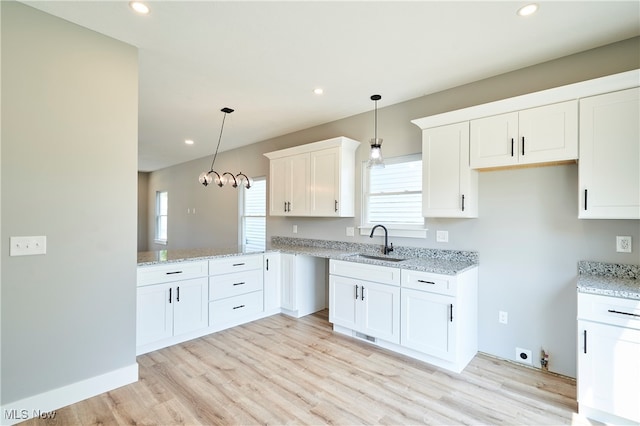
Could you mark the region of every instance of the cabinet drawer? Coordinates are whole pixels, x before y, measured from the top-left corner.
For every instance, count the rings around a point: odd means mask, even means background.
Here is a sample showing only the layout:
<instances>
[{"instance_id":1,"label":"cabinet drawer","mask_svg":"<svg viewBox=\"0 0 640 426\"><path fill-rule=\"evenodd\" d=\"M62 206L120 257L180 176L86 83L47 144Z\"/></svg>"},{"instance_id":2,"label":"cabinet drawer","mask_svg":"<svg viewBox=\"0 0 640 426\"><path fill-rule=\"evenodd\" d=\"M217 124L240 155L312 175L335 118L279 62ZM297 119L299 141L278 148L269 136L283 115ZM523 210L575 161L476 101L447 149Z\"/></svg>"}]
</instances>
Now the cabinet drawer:
<instances>
[{"instance_id":1,"label":"cabinet drawer","mask_svg":"<svg viewBox=\"0 0 640 426\"><path fill-rule=\"evenodd\" d=\"M456 289L456 281L451 277L435 274L417 271L406 270L402 270L401 277L401 286L408 288L435 293L449 295L455 295Z\"/></svg>"},{"instance_id":2,"label":"cabinet drawer","mask_svg":"<svg viewBox=\"0 0 640 426\"><path fill-rule=\"evenodd\" d=\"M330 260L330 274L338 275L355 279L360 279L375 282L394 285L400 285L400 269L383 266L373 265L354 262L334 260Z\"/></svg>"},{"instance_id":3,"label":"cabinet drawer","mask_svg":"<svg viewBox=\"0 0 640 426\"><path fill-rule=\"evenodd\" d=\"M217 300L238 295L252 292L262 290L263 278L261 269L254 269L254 270L218 275L209 277L209 300Z\"/></svg>"},{"instance_id":4,"label":"cabinet drawer","mask_svg":"<svg viewBox=\"0 0 640 426\"><path fill-rule=\"evenodd\" d=\"M263 257L262 255L253 255L251 256L236 256L210 260L209 263L209 274L212 275L224 274L255 269L262 269Z\"/></svg>"},{"instance_id":5,"label":"cabinet drawer","mask_svg":"<svg viewBox=\"0 0 640 426\"><path fill-rule=\"evenodd\" d=\"M137 267L137 286L142 286L161 283L177 281L208 276L208 265L207 261L200 261L196 262L178 262L160 265L144 266Z\"/></svg>"},{"instance_id":6,"label":"cabinet drawer","mask_svg":"<svg viewBox=\"0 0 640 426\"><path fill-rule=\"evenodd\" d=\"M590 294L578 293L578 319L586 320L640 330L640 300L626 299L614 297Z\"/></svg>"},{"instance_id":7,"label":"cabinet drawer","mask_svg":"<svg viewBox=\"0 0 640 426\"><path fill-rule=\"evenodd\" d=\"M247 316L259 313L263 311L263 291L254 292L211 302L209 304L209 326L213 326L227 323L235 321Z\"/></svg>"}]
</instances>

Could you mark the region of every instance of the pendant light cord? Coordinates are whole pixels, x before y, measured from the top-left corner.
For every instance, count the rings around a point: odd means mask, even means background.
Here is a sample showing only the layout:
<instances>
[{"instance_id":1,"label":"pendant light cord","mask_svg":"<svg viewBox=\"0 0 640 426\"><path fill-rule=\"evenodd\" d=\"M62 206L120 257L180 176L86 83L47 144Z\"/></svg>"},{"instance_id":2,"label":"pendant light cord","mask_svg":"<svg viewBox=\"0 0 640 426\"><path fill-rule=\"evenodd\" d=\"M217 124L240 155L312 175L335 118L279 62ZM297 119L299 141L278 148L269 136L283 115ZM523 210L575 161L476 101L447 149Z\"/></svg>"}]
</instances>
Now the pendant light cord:
<instances>
[{"instance_id":1,"label":"pendant light cord","mask_svg":"<svg viewBox=\"0 0 640 426\"><path fill-rule=\"evenodd\" d=\"M211 165L210 170L213 171L213 167L217 156L219 147L221 142L221 138L223 133L224 125L227 113L228 112L225 112L222 123L221 128L220 135L219 133L219 138L216 149L214 155Z\"/></svg>"}]
</instances>

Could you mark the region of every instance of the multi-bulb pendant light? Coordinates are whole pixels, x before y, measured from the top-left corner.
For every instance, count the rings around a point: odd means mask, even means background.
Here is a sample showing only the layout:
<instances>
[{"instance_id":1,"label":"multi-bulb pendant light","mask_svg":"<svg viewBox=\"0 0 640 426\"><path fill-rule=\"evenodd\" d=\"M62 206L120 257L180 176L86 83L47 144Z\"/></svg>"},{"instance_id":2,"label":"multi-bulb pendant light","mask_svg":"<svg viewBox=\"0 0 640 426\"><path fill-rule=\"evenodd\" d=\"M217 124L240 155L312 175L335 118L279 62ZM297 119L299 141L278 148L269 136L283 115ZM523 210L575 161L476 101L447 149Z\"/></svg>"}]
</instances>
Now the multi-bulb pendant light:
<instances>
[{"instance_id":1,"label":"multi-bulb pendant light","mask_svg":"<svg viewBox=\"0 0 640 426\"><path fill-rule=\"evenodd\" d=\"M206 187L213 182L220 187L224 186L226 183L231 182L231 186L236 188L240 182L245 188L249 189L251 186L251 181L246 175L241 172L235 175L229 172L225 172L221 175L213 170L214 165L218 152L223 132L226 116L234 111L233 109L227 107L220 109L224 114L220 132L219 138L209 172L202 172L199 177L199 182Z\"/></svg>"},{"instance_id":2,"label":"multi-bulb pendant light","mask_svg":"<svg viewBox=\"0 0 640 426\"><path fill-rule=\"evenodd\" d=\"M381 99L381 95L372 95L370 99L375 102L374 129L374 138L370 139L370 154L369 159L367 163L367 168L385 168L383 157L382 156L381 147L383 139L377 137L377 101Z\"/></svg>"}]
</instances>

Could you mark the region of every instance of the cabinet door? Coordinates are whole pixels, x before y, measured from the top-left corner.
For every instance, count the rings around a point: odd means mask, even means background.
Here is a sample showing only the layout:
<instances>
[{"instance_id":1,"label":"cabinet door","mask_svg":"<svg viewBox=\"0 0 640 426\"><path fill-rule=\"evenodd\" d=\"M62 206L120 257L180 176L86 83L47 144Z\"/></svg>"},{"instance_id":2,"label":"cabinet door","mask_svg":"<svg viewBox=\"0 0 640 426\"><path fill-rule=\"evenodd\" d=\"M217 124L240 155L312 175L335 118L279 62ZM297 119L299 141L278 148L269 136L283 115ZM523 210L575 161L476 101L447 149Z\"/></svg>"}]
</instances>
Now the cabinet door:
<instances>
[{"instance_id":1,"label":"cabinet door","mask_svg":"<svg viewBox=\"0 0 640 426\"><path fill-rule=\"evenodd\" d=\"M173 333L173 293L171 289L171 304L169 300L171 284L157 284L137 288L137 323L136 345L140 346L167 338L172 337Z\"/></svg>"},{"instance_id":2,"label":"cabinet door","mask_svg":"<svg viewBox=\"0 0 640 426\"><path fill-rule=\"evenodd\" d=\"M287 178L287 182L290 189L289 194L289 199L290 205L286 215L299 216L303 216L308 214L309 210L308 192L309 186L309 154L301 154L295 156L289 157L289 169Z\"/></svg>"},{"instance_id":3,"label":"cabinet door","mask_svg":"<svg viewBox=\"0 0 640 426\"><path fill-rule=\"evenodd\" d=\"M338 200L340 199L340 152L339 148L332 148L311 152L310 157L310 204L309 208L311 216L339 216L339 210Z\"/></svg>"},{"instance_id":4,"label":"cabinet door","mask_svg":"<svg viewBox=\"0 0 640 426\"><path fill-rule=\"evenodd\" d=\"M264 268L263 272L264 288L264 307L265 311L269 311L281 308L281 288L280 265L280 253L266 253L264 256Z\"/></svg>"},{"instance_id":5,"label":"cabinet door","mask_svg":"<svg viewBox=\"0 0 640 426\"><path fill-rule=\"evenodd\" d=\"M334 324L339 325L354 330L358 330L359 326L358 321L358 317L356 309L356 304L362 303L359 300L361 296L359 284L356 280L338 276L330 275L329 280L329 321Z\"/></svg>"},{"instance_id":6,"label":"cabinet door","mask_svg":"<svg viewBox=\"0 0 640 426\"><path fill-rule=\"evenodd\" d=\"M428 217L477 217L477 171L469 169L469 124L466 122L423 130L423 216Z\"/></svg>"},{"instance_id":7,"label":"cabinet door","mask_svg":"<svg viewBox=\"0 0 640 426\"><path fill-rule=\"evenodd\" d=\"M586 321L578 321L579 336L578 349L578 400L580 404L618 416L636 422L640 422L640 391L638 387L640 383L640 330L612 326Z\"/></svg>"},{"instance_id":8,"label":"cabinet door","mask_svg":"<svg viewBox=\"0 0 640 426\"><path fill-rule=\"evenodd\" d=\"M576 100L565 102L520 111L518 118L518 151L517 155L519 164L529 164L578 159L578 106Z\"/></svg>"},{"instance_id":9,"label":"cabinet door","mask_svg":"<svg viewBox=\"0 0 640 426\"><path fill-rule=\"evenodd\" d=\"M580 148L579 171L579 218L620 219L640 219L640 87L592 97L580 100Z\"/></svg>"},{"instance_id":10,"label":"cabinet door","mask_svg":"<svg viewBox=\"0 0 640 426\"><path fill-rule=\"evenodd\" d=\"M471 168L481 168L507 166L517 164L518 160L518 112L504 114L477 119L470 122L470 164Z\"/></svg>"},{"instance_id":11,"label":"cabinet door","mask_svg":"<svg viewBox=\"0 0 640 426\"><path fill-rule=\"evenodd\" d=\"M199 278L190 280L174 283L174 292L172 301L174 313L174 336L208 327L208 314L207 310L208 304L208 278Z\"/></svg>"},{"instance_id":12,"label":"cabinet door","mask_svg":"<svg viewBox=\"0 0 640 426\"><path fill-rule=\"evenodd\" d=\"M403 288L401 298L401 331L401 345L442 359L451 360L455 357L455 345L453 309L453 297L440 295L426 292Z\"/></svg>"},{"instance_id":13,"label":"cabinet door","mask_svg":"<svg viewBox=\"0 0 640 426\"><path fill-rule=\"evenodd\" d=\"M281 254L281 280L282 278L281 287L281 304L282 308L290 310L296 310L296 299L295 276L295 255L289 254Z\"/></svg>"},{"instance_id":14,"label":"cabinet door","mask_svg":"<svg viewBox=\"0 0 640 426\"><path fill-rule=\"evenodd\" d=\"M376 337L396 344L400 344L400 287L363 281L360 284L360 299L358 307L361 311L360 316L360 331L370 336Z\"/></svg>"},{"instance_id":15,"label":"cabinet door","mask_svg":"<svg viewBox=\"0 0 640 426\"><path fill-rule=\"evenodd\" d=\"M289 201L288 189L288 158L282 158L278 159L270 160L269 205L269 211L271 216L284 216L287 211L287 207L286 202Z\"/></svg>"}]
</instances>

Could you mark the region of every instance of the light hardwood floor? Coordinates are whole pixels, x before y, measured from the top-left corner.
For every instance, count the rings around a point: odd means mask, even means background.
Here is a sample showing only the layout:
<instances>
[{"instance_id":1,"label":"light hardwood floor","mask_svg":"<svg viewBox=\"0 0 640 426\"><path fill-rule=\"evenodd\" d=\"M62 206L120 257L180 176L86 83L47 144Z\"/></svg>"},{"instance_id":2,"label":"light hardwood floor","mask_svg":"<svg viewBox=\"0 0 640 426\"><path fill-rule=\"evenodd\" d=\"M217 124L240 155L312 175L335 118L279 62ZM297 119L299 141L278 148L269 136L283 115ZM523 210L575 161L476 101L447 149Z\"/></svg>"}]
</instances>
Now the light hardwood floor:
<instances>
[{"instance_id":1,"label":"light hardwood floor","mask_svg":"<svg viewBox=\"0 0 640 426\"><path fill-rule=\"evenodd\" d=\"M280 314L138 357L140 380L135 383L58 410L54 420L29 420L28 425L156 424L163 425L337 424L342 425L367 424L421 424L444 425L460 424L551 425L567 424L588 425L593 423L576 415L575 383L572 379L542 372L479 354L461 374L452 373L332 332L324 311L298 320Z\"/></svg>"}]
</instances>

